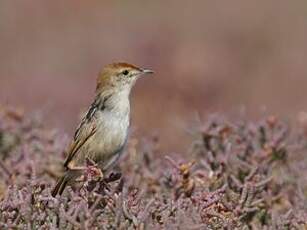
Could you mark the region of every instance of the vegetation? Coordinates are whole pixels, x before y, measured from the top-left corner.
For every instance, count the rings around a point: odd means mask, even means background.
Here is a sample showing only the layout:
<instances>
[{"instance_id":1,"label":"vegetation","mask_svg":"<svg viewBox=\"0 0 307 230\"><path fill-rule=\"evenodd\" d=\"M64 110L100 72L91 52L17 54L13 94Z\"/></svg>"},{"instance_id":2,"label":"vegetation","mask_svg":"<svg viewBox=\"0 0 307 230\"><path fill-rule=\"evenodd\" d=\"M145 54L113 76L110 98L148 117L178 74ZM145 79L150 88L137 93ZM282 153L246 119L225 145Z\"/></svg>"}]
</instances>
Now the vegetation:
<instances>
[{"instance_id":1,"label":"vegetation","mask_svg":"<svg viewBox=\"0 0 307 230\"><path fill-rule=\"evenodd\" d=\"M274 116L267 117L262 120L255 122L242 118L236 121L231 121L219 116L211 116L194 131L195 137L188 152L181 154L160 152L158 137L149 137L145 139L131 137L120 165L102 180L96 177L95 163L89 161L85 174L85 183L72 188L68 187L62 196L54 198L49 194L62 170L62 164L70 138L63 132L46 128L38 118L25 116L16 109L1 108L0 113L0 229L11 229L306 229L307 211L307 162L306 158L307 144L304 127L291 131L289 126Z\"/></svg>"}]
</instances>

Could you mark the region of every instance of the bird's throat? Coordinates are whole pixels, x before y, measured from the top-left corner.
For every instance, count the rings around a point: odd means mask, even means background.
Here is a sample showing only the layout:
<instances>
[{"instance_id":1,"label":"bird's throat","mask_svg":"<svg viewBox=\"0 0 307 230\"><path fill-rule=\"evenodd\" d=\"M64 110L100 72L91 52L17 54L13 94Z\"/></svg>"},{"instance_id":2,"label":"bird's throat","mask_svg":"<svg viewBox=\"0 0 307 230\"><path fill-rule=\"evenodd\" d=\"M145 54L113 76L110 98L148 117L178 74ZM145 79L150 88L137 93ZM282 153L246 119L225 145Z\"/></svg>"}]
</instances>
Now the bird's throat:
<instances>
[{"instance_id":1,"label":"bird's throat","mask_svg":"<svg viewBox=\"0 0 307 230\"><path fill-rule=\"evenodd\" d=\"M129 99L130 89L123 89L125 90L104 92L99 95L98 95L100 103L102 103L104 104L99 107L102 107L107 110L112 111L116 113L123 114L129 113L130 109L130 103Z\"/></svg>"}]
</instances>

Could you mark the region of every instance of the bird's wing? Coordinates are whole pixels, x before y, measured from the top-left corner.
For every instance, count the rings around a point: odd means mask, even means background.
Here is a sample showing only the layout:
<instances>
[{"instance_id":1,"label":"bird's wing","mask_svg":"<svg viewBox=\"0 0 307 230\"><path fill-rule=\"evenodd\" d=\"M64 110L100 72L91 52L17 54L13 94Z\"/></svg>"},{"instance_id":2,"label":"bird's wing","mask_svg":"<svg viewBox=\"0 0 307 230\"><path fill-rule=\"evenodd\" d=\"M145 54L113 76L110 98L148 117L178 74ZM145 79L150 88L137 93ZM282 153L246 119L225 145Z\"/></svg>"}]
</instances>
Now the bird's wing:
<instances>
[{"instance_id":1,"label":"bird's wing","mask_svg":"<svg viewBox=\"0 0 307 230\"><path fill-rule=\"evenodd\" d=\"M96 133L95 116L95 114L100 103L100 100L96 99L92 104L88 111L86 115L83 119L76 131L74 137L74 139L71 144L68 150L68 154L66 159L64 163L64 167L68 168L68 165L82 146Z\"/></svg>"},{"instance_id":2,"label":"bird's wing","mask_svg":"<svg viewBox=\"0 0 307 230\"><path fill-rule=\"evenodd\" d=\"M83 145L95 134L97 130L94 122L91 122L83 121L80 125L76 132L75 137L70 146L68 150L68 154L66 159L63 166L67 168L69 163L70 163Z\"/></svg>"},{"instance_id":3,"label":"bird's wing","mask_svg":"<svg viewBox=\"0 0 307 230\"><path fill-rule=\"evenodd\" d=\"M103 98L99 97L97 97L91 105L88 111L75 133L74 138L68 150L68 155L63 166L67 168L69 163L74 157L82 146L97 132L95 123L96 125L95 119L96 119L95 115L98 110L102 111L103 110L105 109L105 104L109 97L110 99L110 95L107 96Z\"/></svg>"}]
</instances>

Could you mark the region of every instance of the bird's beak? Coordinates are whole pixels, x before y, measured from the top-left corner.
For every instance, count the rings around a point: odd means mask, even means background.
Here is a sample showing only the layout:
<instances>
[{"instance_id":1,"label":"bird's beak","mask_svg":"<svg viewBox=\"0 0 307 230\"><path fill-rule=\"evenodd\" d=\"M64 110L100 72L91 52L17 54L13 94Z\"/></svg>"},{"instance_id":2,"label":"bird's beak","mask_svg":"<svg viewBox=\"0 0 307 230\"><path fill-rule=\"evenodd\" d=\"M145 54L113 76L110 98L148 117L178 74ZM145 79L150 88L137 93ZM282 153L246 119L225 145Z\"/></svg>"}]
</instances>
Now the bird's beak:
<instances>
[{"instance_id":1,"label":"bird's beak","mask_svg":"<svg viewBox=\"0 0 307 230\"><path fill-rule=\"evenodd\" d=\"M147 69L142 69L142 73L145 74L153 74L154 72L154 71Z\"/></svg>"}]
</instances>

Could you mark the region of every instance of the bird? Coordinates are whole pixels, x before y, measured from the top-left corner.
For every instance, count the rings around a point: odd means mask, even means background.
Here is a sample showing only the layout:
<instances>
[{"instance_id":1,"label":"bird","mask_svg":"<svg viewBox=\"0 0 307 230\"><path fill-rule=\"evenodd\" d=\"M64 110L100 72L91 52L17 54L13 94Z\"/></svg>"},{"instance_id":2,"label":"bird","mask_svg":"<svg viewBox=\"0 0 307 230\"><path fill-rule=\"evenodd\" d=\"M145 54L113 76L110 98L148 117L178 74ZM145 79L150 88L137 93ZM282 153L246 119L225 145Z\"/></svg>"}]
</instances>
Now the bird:
<instances>
[{"instance_id":1,"label":"bird","mask_svg":"<svg viewBox=\"0 0 307 230\"><path fill-rule=\"evenodd\" d=\"M123 62L119 62L106 65L98 75L95 96L93 101L86 112L74 134L73 140L67 150L67 156L64 165L65 171L63 175L57 182L51 194L54 198L57 194L61 195L67 185L73 184L77 178L81 177L86 167L86 162L88 159L95 163L103 174L114 167L118 161L122 153L127 140L130 122L130 101L129 97L131 90L139 78L144 75L153 74L152 70L138 67L134 65Z\"/></svg>"}]
</instances>

